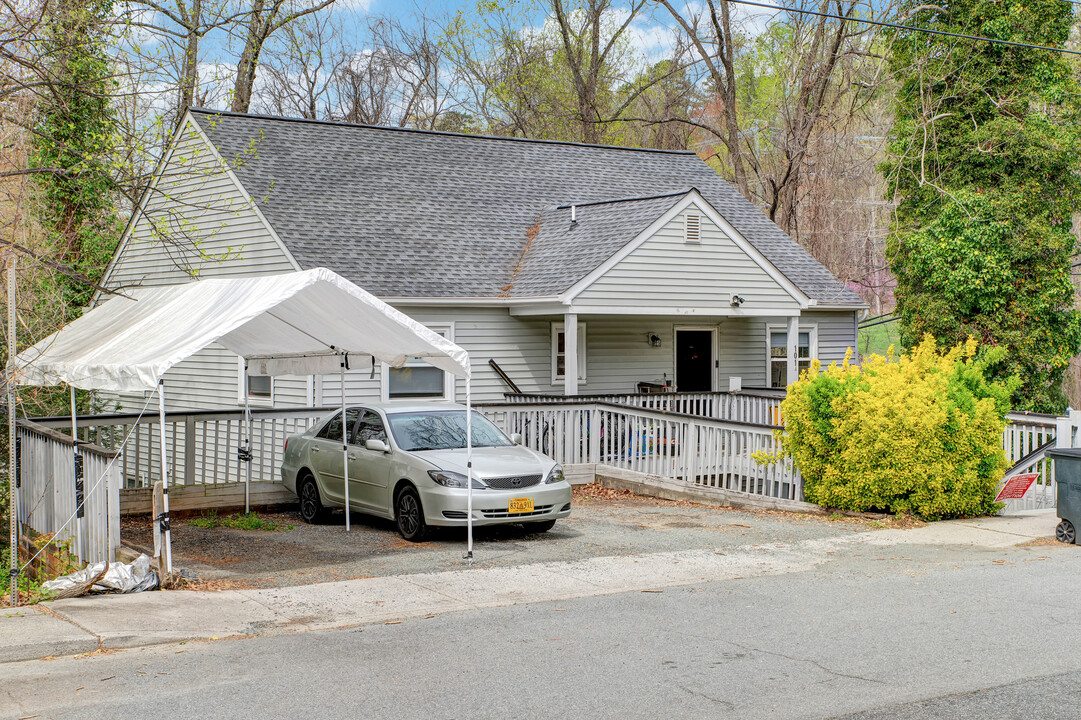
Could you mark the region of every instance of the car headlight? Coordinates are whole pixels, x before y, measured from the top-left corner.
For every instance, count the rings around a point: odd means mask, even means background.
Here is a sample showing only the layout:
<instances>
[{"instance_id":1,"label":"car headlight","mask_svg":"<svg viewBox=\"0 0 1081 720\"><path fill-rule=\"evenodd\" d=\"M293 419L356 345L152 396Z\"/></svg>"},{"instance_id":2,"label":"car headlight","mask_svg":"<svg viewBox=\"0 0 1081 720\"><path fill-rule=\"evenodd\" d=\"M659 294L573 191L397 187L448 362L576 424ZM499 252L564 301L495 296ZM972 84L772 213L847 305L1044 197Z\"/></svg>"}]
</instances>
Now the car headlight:
<instances>
[{"instance_id":1,"label":"car headlight","mask_svg":"<svg viewBox=\"0 0 1081 720\"><path fill-rule=\"evenodd\" d=\"M561 466L557 464L553 467L545 481L546 484L560 482L565 480L564 472Z\"/></svg>"},{"instance_id":2,"label":"car headlight","mask_svg":"<svg viewBox=\"0 0 1081 720\"><path fill-rule=\"evenodd\" d=\"M448 471L438 470L432 470L427 472L435 482L446 487L453 488L466 488L467 478L465 474ZM473 489L484 489L488 486L485 485L476 478L473 478Z\"/></svg>"}]
</instances>

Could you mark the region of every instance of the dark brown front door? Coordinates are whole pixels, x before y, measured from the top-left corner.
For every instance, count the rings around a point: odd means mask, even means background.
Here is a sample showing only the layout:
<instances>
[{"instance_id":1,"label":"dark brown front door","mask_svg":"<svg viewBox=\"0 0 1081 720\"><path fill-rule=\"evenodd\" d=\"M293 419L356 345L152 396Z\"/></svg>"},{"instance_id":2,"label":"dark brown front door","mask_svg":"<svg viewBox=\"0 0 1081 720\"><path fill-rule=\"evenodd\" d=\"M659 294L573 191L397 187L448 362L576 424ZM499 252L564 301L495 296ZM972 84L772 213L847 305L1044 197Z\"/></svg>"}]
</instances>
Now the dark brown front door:
<instances>
[{"instance_id":1,"label":"dark brown front door","mask_svg":"<svg viewBox=\"0 0 1081 720\"><path fill-rule=\"evenodd\" d=\"M712 381L714 361L713 354L713 333L708 330L676 330L676 389L681 392L707 392L713 390Z\"/></svg>"}]
</instances>

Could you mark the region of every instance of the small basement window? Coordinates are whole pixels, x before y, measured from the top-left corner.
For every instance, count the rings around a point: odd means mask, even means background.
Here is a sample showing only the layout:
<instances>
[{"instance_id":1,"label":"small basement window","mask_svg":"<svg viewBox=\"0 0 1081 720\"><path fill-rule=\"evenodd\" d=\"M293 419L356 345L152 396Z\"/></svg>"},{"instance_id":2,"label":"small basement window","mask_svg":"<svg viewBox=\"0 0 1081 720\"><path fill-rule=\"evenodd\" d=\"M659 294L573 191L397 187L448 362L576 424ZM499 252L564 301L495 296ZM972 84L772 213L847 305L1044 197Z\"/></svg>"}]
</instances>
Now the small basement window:
<instances>
[{"instance_id":1,"label":"small basement window","mask_svg":"<svg viewBox=\"0 0 1081 720\"><path fill-rule=\"evenodd\" d=\"M689 212L684 215L685 227L685 243L700 243L701 239L701 215Z\"/></svg>"}]
</instances>

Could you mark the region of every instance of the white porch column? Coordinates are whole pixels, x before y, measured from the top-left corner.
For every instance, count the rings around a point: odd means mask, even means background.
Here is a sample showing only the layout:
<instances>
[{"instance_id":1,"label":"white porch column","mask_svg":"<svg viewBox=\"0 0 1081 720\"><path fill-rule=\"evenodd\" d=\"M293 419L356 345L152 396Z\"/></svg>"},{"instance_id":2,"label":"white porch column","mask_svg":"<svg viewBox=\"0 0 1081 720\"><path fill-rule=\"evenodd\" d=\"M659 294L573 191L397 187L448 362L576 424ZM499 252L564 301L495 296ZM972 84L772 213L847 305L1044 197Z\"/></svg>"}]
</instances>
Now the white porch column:
<instances>
[{"instance_id":1,"label":"white porch column","mask_svg":"<svg viewBox=\"0 0 1081 720\"><path fill-rule=\"evenodd\" d=\"M799 315L788 317L787 332L787 347L786 351L787 365L787 384L793 384L798 378L798 353L799 331Z\"/></svg>"},{"instance_id":2,"label":"white porch column","mask_svg":"<svg viewBox=\"0 0 1081 720\"><path fill-rule=\"evenodd\" d=\"M579 374L578 361L577 313L565 313L564 318L564 331L565 341L564 345L565 355L565 396L578 395L578 378Z\"/></svg>"}]
</instances>

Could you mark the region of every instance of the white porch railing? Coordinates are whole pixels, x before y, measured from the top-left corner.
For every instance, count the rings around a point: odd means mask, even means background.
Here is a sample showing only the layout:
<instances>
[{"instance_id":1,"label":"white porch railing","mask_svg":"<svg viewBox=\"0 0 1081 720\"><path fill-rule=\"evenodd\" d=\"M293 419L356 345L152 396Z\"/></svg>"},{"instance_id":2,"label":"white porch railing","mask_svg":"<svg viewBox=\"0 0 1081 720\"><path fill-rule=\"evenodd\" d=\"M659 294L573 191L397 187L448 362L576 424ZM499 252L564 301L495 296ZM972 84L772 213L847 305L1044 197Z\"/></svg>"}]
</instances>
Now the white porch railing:
<instances>
[{"instance_id":1,"label":"white porch railing","mask_svg":"<svg viewBox=\"0 0 1081 720\"><path fill-rule=\"evenodd\" d=\"M638 393L582 395L568 397L537 394L505 394L506 403L522 404L579 403L612 403L732 422L779 425L782 420L780 405L784 398L784 391L761 390L741 392L696 392Z\"/></svg>"},{"instance_id":2,"label":"white porch railing","mask_svg":"<svg viewBox=\"0 0 1081 720\"><path fill-rule=\"evenodd\" d=\"M183 412L169 413L166 417L166 457L171 485L211 484L243 481L247 472L239 462L237 451L244 435L244 413L236 411ZM78 418L80 440L109 449L118 449L130 432L131 436L118 465L124 488L152 487L154 482L161 479L158 422L157 415L113 414ZM278 479L285 441L289 436L303 432L333 409L319 408L294 408L290 409L260 409L252 411L252 477L254 481ZM59 431L70 431L71 421L68 417L36 418L37 424Z\"/></svg>"},{"instance_id":3,"label":"white porch railing","mask_svg":"<svg viewBox=\"0 0 1081 720\"><path fill-rule=\"evenodd\" d=\"M18 420L16 429L18 463L16 472L19 522L43 534L56 534L57 541L70 543L72 553L83 562L113 561L120 542L120 515L119 492L121 481L119 463L110 463L118 453L95 445L80 443L78 449L82 465L82 513L78 512L74 444L71 437L30 421Z\"/></svg>"},{"instance_id":4,"label":"white porch railing","mask_svg":"<svg viewBox=\"0 0 1081 720\"><path fill-rule=\"evenodd\" d=\"M521 433L525 446L547 455L563 464L599 464L727 491L802 501L802 483L798 473L787 460L772 464L758 464L751 455L760 451L770 453L777 450L773 425L728 422L711 418L604 402L585 402L578 400L568 403L550 403L517 402L479 405L478 409L508 434Z\"/></svg>"},{"instance_id":5,"label":"white porch railing","mask_svg":"<svg viewBox=\"0 0 1081 720\"><path fill-rule=\"evenodd\" d=\"M1056 507L1057 496L1054 461L1039 450L1055 443L1060 447L1074 447L1074 433L1069 430L1070 418L1030 413L1008 413L1002 440L1009 468L1007 475L1039 472L1039 477L1024 498L1017 500L1008 500L1001 514L1008 514L1028 510Z\"/></svg>"}]
</instances>

